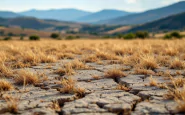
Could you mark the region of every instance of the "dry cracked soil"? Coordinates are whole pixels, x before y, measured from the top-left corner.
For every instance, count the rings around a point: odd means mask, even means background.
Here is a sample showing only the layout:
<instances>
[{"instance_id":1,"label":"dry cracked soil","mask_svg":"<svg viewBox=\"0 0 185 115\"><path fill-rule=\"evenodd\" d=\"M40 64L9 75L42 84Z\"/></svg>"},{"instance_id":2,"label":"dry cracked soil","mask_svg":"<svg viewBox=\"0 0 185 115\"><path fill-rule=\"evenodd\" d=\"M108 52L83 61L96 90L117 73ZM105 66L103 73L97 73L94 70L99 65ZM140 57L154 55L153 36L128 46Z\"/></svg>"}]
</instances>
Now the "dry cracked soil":
<instances>
[{"instance_id":1,"label":"dry cracked soil","mask_svg":"<svg viewBox=\"0 0 185 115\"><path fill-rule=\"evenodd\" d=\"M43 73L48 76L48 80L44 81L43 83L39 83L32 86L28 85L24 87L16 86L15 87L20 90L7 91L6 93L1 93L1 95L10 95L14 97L19 97L18 112L17 114L28 115L53 115L57 114L66 115L142 115L144 114L159 115L157 114L172 115L176 114L181 115L175 110L178 104L172 99L165 99L164 97L168 92L168 90L164 88L160 88L153 86L148 85L150 81L150 75L140 75L132 74L132 68L122 72L126 73L126 77L118 78L114 79L110 78L105 78L104 73L109 70L117 68L124 67L124 65L118 64L107 64L107 61L103 61L103 64L89 63L85 63L94 69L86 70L75 70L75 74L70 76L70 77L76 80L76 86L80 87L85 88L85 95L79 98L74 94L63 94L57 90L63 87L59 82L59 80L64 78L69 77L68 75L58 75L53 72L66 63L73 60L62 60L56 63L49 64L51 66L47 68L48 64L42 64L28 68L23 68L35 73ZM12 113L2 112L7 103L5 100L0 99L0 108L1 113L8 115ZM163 83L169 82L169 80L162 76L153 76L158 82ZM130 90L124 91L125 90L120 90L116 87L120 84L125 86ZM172 75L174 70L170 70L166 68L156 69L155 72L164 71L169 70ZM59 104L59 107L56 111L56 107L53 107L55 103ZM98 78L94 78L93 76L99 76Z\"/></svg>"}]
</instances>

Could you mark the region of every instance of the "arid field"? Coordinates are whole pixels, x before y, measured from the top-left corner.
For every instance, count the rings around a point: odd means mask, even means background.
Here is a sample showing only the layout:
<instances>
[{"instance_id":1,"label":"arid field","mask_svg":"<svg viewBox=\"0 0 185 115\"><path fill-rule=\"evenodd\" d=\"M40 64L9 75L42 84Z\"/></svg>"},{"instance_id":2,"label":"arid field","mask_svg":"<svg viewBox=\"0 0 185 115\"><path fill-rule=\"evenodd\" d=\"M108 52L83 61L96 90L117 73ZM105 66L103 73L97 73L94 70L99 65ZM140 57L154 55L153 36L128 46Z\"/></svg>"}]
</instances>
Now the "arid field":
<instances>
[{"instance_id":1,"label":"arid field","mask_svg":"<svg viewBox=\"0 0 185 115\"><path fill-rule=\"evenodd\" d=\"M24 41L18 40L4 41L0 41L0 114L11 114L34 115L52 115L54 114L69 115L77 114L82 115L123 115L164 114L166 115L181 114L185 113L185 39L171 40L153 39L137 40L53 40L42 40L38 41Z\"/></svg>"}]
</instances>

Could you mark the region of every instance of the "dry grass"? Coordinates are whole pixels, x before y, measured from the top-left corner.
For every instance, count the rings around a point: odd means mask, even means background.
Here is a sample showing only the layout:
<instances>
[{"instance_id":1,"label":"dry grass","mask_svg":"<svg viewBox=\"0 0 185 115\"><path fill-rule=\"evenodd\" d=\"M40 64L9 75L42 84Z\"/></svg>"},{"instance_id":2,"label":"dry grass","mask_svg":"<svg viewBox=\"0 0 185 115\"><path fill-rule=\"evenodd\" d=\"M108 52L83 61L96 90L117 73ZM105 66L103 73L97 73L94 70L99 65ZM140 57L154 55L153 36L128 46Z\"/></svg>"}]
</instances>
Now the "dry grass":
<instances>
[{"instance_id":1,"label":"dry grass","mask_svg":"<svg viewBox=\"0 0 185 115\"><path fill-rule=\"evenodd\" d=\"M56 110L54 111L60 112L61 110L61 108L58 102L59 101L53 101L52 105L50 105L51 109Z\"/></svg>"},{"instance_id":2,"label":"dry grass","mask_svg":"<svg viewBox=\"0 0 185 115\"><path fill-rule=\"evenodd\" d=\"M165 98L169 99L173 98L178 104L177 108L178 112L185 112L185 86L184 84L183 88L180 89L175 87L176 88L169 88L169 92L166 96Z\"/></svg>"},{"instance_id":3,"label":"dry grass","mask_svg":"<svg viewBox=\"0 0 185 115\"><path fill-rule=\"evenodd\" d=\"M38 76L28 71L24 70L19 70L21 71L17 71L16 74L15 79L14 77L15 84L20 85L22 85L35 84L39 82L39 80Z\"/></svg>"},{"instance_id":4,"label":"dry grass","mask_svg":"<svg viewBox=\"0 0 185 115\"><path fill-rule=\"evenodd\" d=\"M0 79L0 91L8 91L13 89L14 88L12 84L6 80L4 79Z\"/></svg>"},{"instance_id":5,"label":"dry grass","mask_svg":"<svg viewBox=\"0 0 185 115\"><path fill-rule=\"evenodd\" d=\"M158 86L158 83L156 79L155 80L151 74L149 81L150 79L149 85L152 86Z\"/></svg>"},{"instance_id":6,"label":"dry grass","mask_svg":"<svg viewBox=\"0 0 185 115\"><path fill-rule=\"evenodd\" d=\"M173 69L185 69L185 62L182 61L178 59L174 59L170 65L170 68Z\"/></svg>"},{"instance_id":7,"label":"dry grass","mask_svg":"<svg viewBox=\"0 0 185 115\"><path fill-rule=\"evenodd\" d=\"M8 78L13 77L13 73L11 69L5 66L5 64L1 64L0 62L0 78L5 77L3 78Z\"/></svg>"},{"instance_id":8,"label":"dry grass","mask_svg":"<svg viewBox=\"0 0 185 115\"><path fill-rule=\"evenodd\" d=\"M148 55L143 55L145 56L141 56L139 64L137 66L138 68L149 69L153 70L158 68L159 67L154 56Z\"/></svg>"},{"instance_id":9,"label":"dry grass","mask_svg":"<svg viewBox=\"0 0 185 115\"><path fill-rule=\"evenodd\" d=\"M61 76L67 75L71 76L69 75L74 75L75 73L75 72L72 68L72 67L68 65L69 66L67 66L64 68L60 68L55 71L55 73L59 74Z\"/></svg>"},{"instance_id":10,"label":"dry grass","mask_svg":"<svg viewBox=\"0 0 185 115\"><path fill-rule=\"evenodd\" d=\"M104 76L107 78L115 78L113 79L117 78L126 77L126 74L124 73L119 69L110 69L112 70L108 70L107 73L106 71Z\"/></svg>"},{"instance_id":11,"label":"dry grass","mask_svg":"<svg viewBox=\"0 0 185 115\"><path fill-rule=\"evenodd\" d=\"M149 75L154 75L156 73L154 71L145 69L135 69L134 72L134 74L138 74Z\"/></svg>"},{"instance_id":12,"label":"dry grass","mask_svg":"<svg viewBox=\"0 0 185 115\"><path fill-rule=\"evenodd\" d=\"M158 56L156 59L157 63L161 66L167 66L165 67L169 66L171 58L170 60L170 56Z\"/></svg>"},{"instance_id":13,"label":"dry grass","mask_svg":"<svg viewBox=\"0 0 185 115\"><path fill-rule=\"evenodd\" d=\"M129 91L132 90L124 85L119 84L116 88L118 90Z\"/></svg>"},{"instance_id":14,"label":"dry grass","mask_svg":"<svg viewBox=\"0 0 185 115\"><path fill-rule=\"evenodd\" d=\"M62 86L64 87L60 89L60 92L63 93L74 94L75 92L75 84L76 80L75 82L72 78L67 78L69 79L63 79L61 82Z\"/></svg>"},{"instance_id":15,"label":"dry grass","mask_svg":"<svg viewBox=\"0 0 185 115\"><path fill-rule=\"evenodd\" d=\"M85 89L84 88L80 88L76 86L76 81L71 78L67 78L69 79L63 79L61 82L62 86L64 87L60 89L60 91L61 93L74 94L79 98L86 96L85 95Z\"/></svg>"},{"instance_id":16,"label":"dry grass","mask_svg":"<svg viewBox=\"0 0 185 115\"><path fill-rule=\"evenodd\" d=\"M77 59L65 65L65 67L72 67L70 68L78 70L85 69L90 69L90 67L86 65L84 65L86 64L81 61Z\"/></svg>"},{"instance_id":17,"label":"dry grass","mask_svg":"<svg viewBox=\"0 0 185 115\"><path fill-rule=\"evenodd\" d=\"M97 52L96 55L96 57L102 60L115 60L119 59L116 55L106 52Z\"/></svg>"},{"instance_id":18,"label":"dry grass","mask_svg":"<svg viewBox=\"0 0 185 115\"><path fill-rule=\"evenodd\" d=\"M185 83L185 78L180 78L182 77L176 78L170 77L171 79L171 84L175 86L176 87L183 87L183 86Z\"/></svg>"},{"instance_id":19,"label":"dry grass","mask_svg":"<svg viewBox=\"0 0 185 115\"><path fill-rule=\"evenodd\" d=\"M140 61L137 54L133 54L135 55L127 56L126 55L123 59L119 60L124 63L123 64L133 67L139 63Z\"/></svg>"},{"instance_id":20,"label":"dry grass","mask_svg":"<svg viewBox=\"0 0 185 115\"><path fill-rule=\"evenodd\" d=\"M92 78L96 80L98 80L102 77L95 75L93 75Z\"/></svg>"},{"instance_id":21,"label":"dry grass","mask_svg":"<svg viewBox=\"0 0 185 115\"><path fill-rule=\"evenodd\" d=\"M5 101L6 99L7 107L3 109L3 111L4 113L9 112L15 114L19 113L18 112L18 108L19 102L20 99L16 97L13 97L9 95L9 96L4 97Z\"/></svg>"},{"instance_id":22,"label":"dry grass","mask_svg":"<svg viewBox=\"0 0 185 115\"><path fill-rule=\"evenodd\" d=\"M56 54L59 60L60 59L73 59L74 58L74 54L70 53L64 53L60 54L61 53L57 54Z\"/></svg>"},{"instance_id":23,"label":"dry grass","mask_svg":"<svg viewBox=\"0 0 185 115\"><path fill-rule=\"evenodd\" d=\"M35 84L41 81L47 80L47 77L41 77L42 75L37 76L27 71L22 70L14 73L14 69L19 68L30 67L34 65L38 65L40 63L52 63L60 60L67 59L71 59L78 58L64 65L65 66L60 68L55 72L61 75L74 75L74 70L85 69L92 69L85 63L109 64L122 64L129 67L128 71L133 70L135 74L154 75L165 77L165 79L170 79L170 73L166 72L160 72L156 73L154 72L156 68L164 68L179 69L183 71L185 68L185 48L184 50L185 43L185 39L177 40L163 40L157 39L135 40L86 40L81 40L64 41L53 40L27 41L23 41L13 40L6 42L4 41L0 41L0 78L6 79L13 78L15 84L22 85ZM85 89L77 87L75 81L70 79L62 79L62 84L63 88L59 89L61 93L70 93L75 94L79 97L83 97L85 94ZM184 78L173 78L170 85L176 85L172 87L174 89L173 94L178 100L183 100L184 94L175 88L181 88L184 83ZM127 71L127 69L113 69L105 72L104 77L116 79L117 78L124 77L127 75L122 71ZM156 86L162 88L166 88L165 84L158 84L157 81L151 78L150 86ZM119 86L118 89L127 90L126 86ZM95 79L99 79L99 76L91 76ZM183 104L180 103L181 108L183 108ZM178 72L177 75L184 74ZM8 88L3 89L9 90Z\"/></svg>"},{"instance_id":24,"label":"dry grass","mask_svg":"<svg viewBox=\"0 0 185 115\"><path fill-rule=\"evenodd\" d=\"M87 55L83 57L82 60L83 62L88 63L94 62L98 62L100 60L95 56L97 55Z\"/></svg>"}]
</instances>

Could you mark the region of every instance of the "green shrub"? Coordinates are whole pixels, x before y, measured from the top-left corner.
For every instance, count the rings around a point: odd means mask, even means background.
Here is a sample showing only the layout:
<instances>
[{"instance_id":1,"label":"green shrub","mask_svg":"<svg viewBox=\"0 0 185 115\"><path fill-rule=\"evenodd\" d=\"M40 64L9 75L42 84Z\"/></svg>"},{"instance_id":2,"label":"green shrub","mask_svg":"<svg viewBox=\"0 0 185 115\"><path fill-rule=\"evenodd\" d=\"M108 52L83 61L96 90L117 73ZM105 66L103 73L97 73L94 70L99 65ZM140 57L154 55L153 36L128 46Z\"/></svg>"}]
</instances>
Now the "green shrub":
<instances>
[{"instance_id":1,"label":"green shrub","mask_svg":"<svg viewBox=\"0 0 185 115\"><path fill-rule=\"evenodd\" d=\"M40 40L40 37L36 35L33 35L28 38L31 40Z\"/></svg>"},{"instance_id":2,"label":"green shrub","mask_svg":"<svg viewBox=\"0 0 185 115\"><path fill-rule=\"evenodd\" d=\"M173 32L169 34L171 35L170 36L173 38L182 38L182 37L179 32Z\"/></svg>"},{"instance_id":3,"label":"green shrub","mask_svg":"<svg viewBox=\"0 0 185 115\"><path fill-rule=\"evenodd\" d=\"M7 40L5 41L10 40L13 38L9 37L6 37L2 40Z\"/></svg>"},{"instance_id":4,"label":"green shrub","mask_svg":"<svg viewBox=\"0 0 185 115\"><path fill-rule=\"evenodd\" d=\"M10 32L6 35L10 36L14 36L15 35L11 32Z\"/></svg>"},{"instance_id":5,"label":"green shrub","mask_svg":"<svg viewBox=\"0 0 185 115\"><path fill-rule=\"evenodd\" d=\"M118 35L117 33L117 38L121 38L119 39L124 38L124 35L119 33Z\"/></svg>"},{"instance_id":6,"label":"green shrub","mask_svg":"<svg viewBox=\"0 0 185 115\"><path fill-rule=\"evenodd\" d=\"M81 38L79 37L81 36L76 36L77 39Z\"/></svg>"},{"instance_id":7,"label":"green shrub","mask_svg":"<svg viewBox=\"0 0 185 115\"><path fill-rule=\"evenodd\" d=\"M145 38L149 37L149 33L146 31L139 31L137 32L136 33L136 37L139 38L145 39Z\"/></svg>"},{"instance_id":8,"label":"green shrub","mask_svg":"<svg viewBox=\"0 0 185 115\"><path fill-rule=\"evenodd\" d=\"M50 37L54 39L60 38L58 37L61 36L57 33L52 33Z\"/></svg>"},{"instance_id":9,"label":"green shrub","mask_svg":"<svg viewBox=\"0 0 185 115\"><path fill-rule=\"evenodd\" d=\"M124 39L128 39L127 40L136 38L136 35L132 33L127 33L129 34L124 35Z\"/></svg>"},{"instance_id":10,"label":"green shrub","mask_svg":"<svg viewBox=\"0 0 185 115\"><path fill-rule=\"evenodd\" d=\"M183 37L182 34L181 36L179 32L171 32L170 34L166 34L164 37L164 39L170 39L175 38L179 38L179 39Z\"/></svg>"},{"instance_id":11,"label":"green shrub","mask_svg":"<svg viewBox=\"0 0 185 115\"><path fill-rule=\"evenodd\" d=\"M172 39L172 36L168 34L167 34L162 38L167 39Z\"/></svg>"},{"instance_id":12,"label":"green shrub","mask_svg":"<svg viewBox=\"0 0 185 115\"><path fill-rule=\"evenodd\" d=\"M73 36L68 36L67 35L66 40L72 40L76 38Z\"/></svg>"}]
</instances>

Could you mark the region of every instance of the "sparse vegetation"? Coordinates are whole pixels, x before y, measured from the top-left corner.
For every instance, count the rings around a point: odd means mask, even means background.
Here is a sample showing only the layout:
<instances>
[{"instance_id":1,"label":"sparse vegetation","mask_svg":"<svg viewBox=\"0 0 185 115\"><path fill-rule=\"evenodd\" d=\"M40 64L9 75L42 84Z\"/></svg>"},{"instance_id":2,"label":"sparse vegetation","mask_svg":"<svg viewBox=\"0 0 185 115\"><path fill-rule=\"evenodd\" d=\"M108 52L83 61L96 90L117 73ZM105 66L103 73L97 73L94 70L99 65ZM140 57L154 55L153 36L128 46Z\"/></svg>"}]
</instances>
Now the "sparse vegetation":
<instances>
[{"instance_id":1,"label":"sparse vegetation","mask_svg":"<svg viewBox=\"0 0 185 115\"><path fill-rule=\"evenodd\" d=\"M1 93L3 91L8 91L13 89L14 88L12 84L6 80L4 79L0 79L0 89Z\"/></svg>"},{"instance_id":2,"label":"sparse vegetation","mask_svg":"<svg viewBox=\"0 0 185 115\"><path fill-rule=\"evenodd\" d=\"M123 85L119 84L116 88L117 90L130 91L131 89Z\"/></svg>"},{"instance_id":3,"label":"sparse vegetation","mask_svg":"<svg viewBox=\"0 0 185 115\"><path fill-rule=\"evenodd\" d=\"M158 86L158 83L156 79L155 80L151 74L150 79L150 84L149 82L150 86Z\"/></svg>"},{"instance_id":4,"label":"sparse vegetation","mask_svg":"<svg viewBox=\"0 0 185 115\"><path fill-rule=\"evenodd\" d=\"M140 31L136 32L136 38L139 38L144 39L149 37L149 33L146 31Z\"/></svg>"},{"instance_id":5,"label":"sparse vegetation","mask_svg":"<svg viewBox=\"0 0 185 115\"><path fill-rule=\"evenodd\" d=\"M50 37L54 39L58 39L60 35L57 33L52 33Z\"/></svg>"},{"instance_id":6,"label":"sparse vegetation","mask_svg":"<svg viewBox=\"0 0 185 115\"><path fill-rule=\"evenodd\" d=\"M3 40L7 41L13 39L10 37L5 37Z\"/></svg>"},{"instance_id":7,"label":"sparse vegetation","mask_svg":"<svg viewBox=\"0 0 185 115\"><path fill-rule=\"evenodd\" d=\"M7 104L7 107L4 108L4 111L5 113L8 112L15 114L19 113L18 112L19 101L20 99L16 97L13 97L9 95L5 97L4 98Z\"/></svg>"},{"instance_id":8,"label":"sparse vegetation","mask_svg":"<svg viewBox=\"0 0 185 115\"><path fill-rule=\"evenodd\" d=\"M16 84L19 85L26 85L33 84L33 85L39 82L39 80L38 76L28 71L24 70L19 70L21 71L17 71L16 74L15 78L14 79Z\"/></svg>"},{"instance_id":9,"label":"sparse vegetation","mask_svg":"<svg viewBox=\"0 0 185 115\"><path fill-rule=\"evenodd\" d=\"M33 35L28 38L31 40L40 40L40 37L36 35Z\"/></svg>"},{"instance_id":10,"label":"sparse vegetation","mask_svg":"<svg viewBox=\"0 0 185 115\"><path fill-rule=\"evenodd\" d=\"M84 88L80 88L76 86L76 81L75 81L71 78L67 78L69 79L63 79L61 82L61 83L63 87L63 88L60 89L60 92L63 93L72 94L76 94L76 95L78 98L83 97L84 97L85 93L85 89Z\"/></svg>"},{"instance_id":11,"label":"sparse vegetation","mask_svg":"<svg viewBox=\"0 0 185 115\"><path fill-rule=\"evenodd\" d=\"M176 31L174 32L169 33L171 34L166 34L164 37L164 39L169 39L176 38L181 39L182 38L182 34L181 36L180 33Z\"/></svg>"},{"instance_id":12,"label":"sparse vegetation","mask_svg":"<svg viewBox=\"0 0 185 115\"><path fill-rule=\"evenodd\" d=\"M171 88L175 90L182 88L185 82L184 77L184 52L185 54L184 45L184 39L179 40L175 39L171 40L149 39L142 40L138 39L134 40L125 40L121 39L109 40L82 40L71 40L73 41L65 40L61 41L51 40L43 40L37 41L28 41L12 40L8 42L2 41L0 43L0 78L11 83L5 85L0 82L1 91L9 93L13 90L13 92L22 92L19 87L30 85L34 85L35 87L39 87L43 90L57 89L61 93L65 93L76 98L80 98L84 97L86 93L89 93L89 89L87 86L87 91L77 83L77 81L70 79L75 77L75 71L77 74L77 80L80 80L81 71L86 71L88 76L81 76L89 79L80 82L85 82L94 85L96 81L102 81L105 79L112 81L114 80L116 85L113 87L109 87L112 89L121 90L129 92L132 92L132 85L123 84L119 86L120 78L125 79L131 75L135 74L144 80L148 85L140 84L145 86L155 86L156 88L165 89ZM57 103L53 103L52 108L57 111L60 108ZM7 111L17 111L16 108ZM158 80L158 77L165 80L164 81ZM107 89L104 85L101 89ZM30 91L25 89L24 93ZM60 102L60 107L64 103ZM41 72L39 71L46 70L46 72ZM104 75L98 74L104 72ZM178 99L182 101L182 97ZM148 77L153 74L153 77ZM53 73L59 74L57 76ZM50 86L44 86L48 84Z\"/></svg>"},{"instance_id":13,"label":"sparse vegetation","mask_svg":"<svg viewBox=\"0 0 185 115\"><path fill-rule=\"evenodd\" d=\"M185 62L182 61L178 59L174 59L171 63L170 68L173 69L184 69L185 67Z\"/></svg>"},{"instance_id":14,"label":"sparse vegetation","mask_svg":"<svg viewBox=\"0 0 185 115\"><path fill-rule=\"evenodd\" d=\"M112 70L107 70L109 71L105 72L105 77L108 78L113 78L113 79L117 78L126 77L126 74L121 71L122 70L116 69L110 69Z\"/></svg>"},{"instance_id":15,"label":"sparse vegetation","mask_svg":"<svg viewBox=\"0 0 185 115\"><path fill-rule=\"evenodd\" d=\"M133 39L137 36L136 35L132 33L129 33L124 35L124 39L129 40L129 39Z\"/></svg>"}]
</instances>

